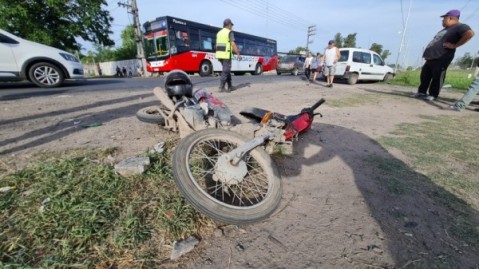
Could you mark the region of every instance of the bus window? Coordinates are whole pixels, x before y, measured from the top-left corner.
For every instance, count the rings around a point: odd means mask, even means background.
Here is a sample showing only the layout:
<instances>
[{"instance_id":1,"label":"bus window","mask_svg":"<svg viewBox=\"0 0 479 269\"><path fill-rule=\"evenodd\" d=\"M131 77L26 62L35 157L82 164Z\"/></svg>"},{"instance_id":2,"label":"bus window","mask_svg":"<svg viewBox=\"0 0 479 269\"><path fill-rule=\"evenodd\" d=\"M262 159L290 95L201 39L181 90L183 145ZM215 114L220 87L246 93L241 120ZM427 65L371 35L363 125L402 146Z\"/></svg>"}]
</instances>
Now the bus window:
<instances>
[{"instance_id":1,"label":"bus window","mask_svg":"<svg viewBox=\"0 0 479 269\"><path fill-rule=\"evenodd\" d=\"M157 32L150 35L146 35L145 38L145 45L147 56L163 56L168 54L169 47L168 42L166 31L159 31L161 32Z\"/></svg>"},{"instance_id":2,"label":"bus window","mask_svg":"<svg viewBox=\"0 0 479 269\"><path fill-rule=\"evenodd\" d=\"M199 50L200 48L200 42L199 33L198 29L196 29L190 28L190 48L193 50Z\"/></svg>"},{"instance_id":3,"label":"bus window","mask_svg":"<svg viewBox=\"0 0 479 269\"><path fill-rule=\"evenodd\" d=\"M176 43L177 52L182 52L189 51L190 41L189 37L187 32L179 30L178 30L176 31L175 32L175 41L176 39L175 45Z\"/></svg>"},{"instance_id":4,"label":"bus window","mask_svg":"<svg viewBox=\"0 0 479 269\"><path fill-rule=\"evenodd\" d=\"M217 34L212 32L200 30L200 49L206 51L214 51L215 49L216 35Z\"/></svg>"}]
</instances>

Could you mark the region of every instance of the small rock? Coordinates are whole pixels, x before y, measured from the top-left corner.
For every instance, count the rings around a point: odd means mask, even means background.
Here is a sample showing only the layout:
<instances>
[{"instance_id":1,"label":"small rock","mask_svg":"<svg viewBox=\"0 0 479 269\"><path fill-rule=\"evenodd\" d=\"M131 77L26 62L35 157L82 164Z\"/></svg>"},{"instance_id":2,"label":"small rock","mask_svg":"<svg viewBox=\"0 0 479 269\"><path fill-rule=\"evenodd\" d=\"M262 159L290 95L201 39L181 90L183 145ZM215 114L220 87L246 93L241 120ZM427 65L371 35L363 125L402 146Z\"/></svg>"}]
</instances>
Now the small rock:
<instances>
[{"instance_id":1,"label":"small rock","mask_svg":"<svg viewBox=\"0 0 479 269\"><path fill-rule=\"evenodd\" d=\"M410 222L406 222L404 226L404 227L409 228L413 228L419 225L417 224L419 223L417 223L413 221L408 221Z\"/></svg>"},{"instance_id":2,"label":"small rock","mask_svg":"<svg viewBox=\"0 0 479 269\"><path fill-rule=\"evenodd\" d=\"M404 235L409 237L413 237L413 234L411 233L404 233Z\"/></svg>"},{"instance_id":3,"label":"small rock","mask_svg":"<svg viewBox=\"0 0 479 269\"><path fill-rule=\"evenodd\" d=\"M245 247L240 243L239 242L236 246L236 249L239 251L244 251L245 249Z\"/></svg>"},{"instance_id":4,"label":"small rock","mask_svg":"<svg viewBox=\"0 0 479 269\"><path fill-rule=\"evenodd\" d=\"M199 243L198 239L192 236L191 236L185 240L179 241L175 241L173 244L173 249L172 253L170 257L171 260L175 260L177 259L183 255L193 250L195 246Z\"/></svg>"},{"instance_id":5,"label":"small rock","mask_svg":"<svg viewBox=\"0 0 479 269\"><path fill-rule=\"evenodd\" d=\"M223 235L223 231L220 229L216 229L214 232L214 236L217 237L222 237Z\"/></svg>"},{"instance_id":6,"label":"small rock","mask_svg":"<svg viewBox=\"0 0 479 269\"><path fill-rule=\"evenodd\" d=\"M120 175L125 176L137 175L141 174L146 171L146 169L150 164L150 159L147 157L131 157L126 159L115 165L115 169Z\"/></svg>"}]
</instances>

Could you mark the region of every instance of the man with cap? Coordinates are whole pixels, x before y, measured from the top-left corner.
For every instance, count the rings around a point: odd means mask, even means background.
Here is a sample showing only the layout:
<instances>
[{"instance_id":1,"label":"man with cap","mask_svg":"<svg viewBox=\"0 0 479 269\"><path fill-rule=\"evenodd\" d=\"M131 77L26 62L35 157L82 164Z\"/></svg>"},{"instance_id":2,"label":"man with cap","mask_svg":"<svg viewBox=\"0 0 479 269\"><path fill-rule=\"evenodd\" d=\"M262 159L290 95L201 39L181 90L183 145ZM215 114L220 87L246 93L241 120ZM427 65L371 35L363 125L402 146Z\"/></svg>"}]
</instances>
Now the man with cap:
<instances>
[{"instance_id":1,"label":"man with cap","mask_svg":"<svg viewBox=\"0 0 479 269\"><path fill-rule=\"evenodd\" d=\"M234 35L232 31L233 24L231 20L227 18L223 23L223 28L217 33L216 42L216 58L220 61L222 65L222 69L220 85L220 92L225 92L225 84L229 85L228 86L227 92L229 92L235 88L232 85L231 71L232 59L232 50L236 53L238 60L241 60L242 58L238 49L236 45Z\"/></svg>"},{"instance_id":2,"label":"man with cap","mask_svg":"<svg viewBox=\"0 0 479 269\"><path fill-rule=\"evenodd\" d=\"M470 40L475 35L471 28L467 25L459 22L460 12L459 10L451 10L442 16L442 25L444 28L436 34L432 41L428 44L423 54L423 57L426 61L422 68L420 78L420 84L417 92L414 97L429 101L433 101L438 97L443 84L448 66L453 60L456 49Z\"/></svg>"},{"instance_id":3,"label":"man with cap","mask_svg":"<svg viewBox=\"0 0 479 269\"><path fill-rule=\"evenodd\" d=\"M327 87L333 87L333 82L336 70L335 66L338 61L340 58L340 54L339 50L335 45L335 41L331 39L328 43L328 47L325 50L323 56L323 61L324 65L323 74L327 79Z\"/></svg>"}]
</instances>

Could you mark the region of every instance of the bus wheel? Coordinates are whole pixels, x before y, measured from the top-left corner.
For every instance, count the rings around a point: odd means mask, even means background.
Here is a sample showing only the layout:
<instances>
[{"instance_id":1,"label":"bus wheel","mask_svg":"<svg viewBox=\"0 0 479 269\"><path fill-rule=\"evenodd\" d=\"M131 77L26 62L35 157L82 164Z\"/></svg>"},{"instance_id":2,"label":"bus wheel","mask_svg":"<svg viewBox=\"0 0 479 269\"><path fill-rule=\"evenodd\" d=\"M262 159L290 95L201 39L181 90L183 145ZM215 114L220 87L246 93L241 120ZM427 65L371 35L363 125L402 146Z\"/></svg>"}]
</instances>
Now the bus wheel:
<instances>
[{"instance_id":1,"label":"bus wheel","mask_svg":"<svg viewBox=\"0 0 479 269\"><path fill-rule=\"evenodd\" d=\"M208 76L210 76L212 74L213 70L211 63L208 61L203 61L200 65L199 71L199 75L203 77Z\"/></svg>"},{"instance_id":2,"label":"bus wheel","mask_svg":"<svg viewBox=\"0 0 479 269\"><path fill-rule=\"evenodd\" d=\"M263 68L261 64L259 62L256 66L255 70L254 71L253 73L252 71L252 75L261 75L263 72Z\"/></svg>"}]
</instances>

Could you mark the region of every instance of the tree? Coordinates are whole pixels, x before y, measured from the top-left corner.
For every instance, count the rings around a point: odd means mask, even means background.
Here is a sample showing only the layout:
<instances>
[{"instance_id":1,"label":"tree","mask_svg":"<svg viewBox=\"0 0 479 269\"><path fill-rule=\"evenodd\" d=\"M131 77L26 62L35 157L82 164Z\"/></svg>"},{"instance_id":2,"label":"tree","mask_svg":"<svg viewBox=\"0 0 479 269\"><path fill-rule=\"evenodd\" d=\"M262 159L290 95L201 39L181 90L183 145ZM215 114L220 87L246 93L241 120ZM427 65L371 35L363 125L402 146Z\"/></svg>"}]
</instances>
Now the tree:
<instances>
[{"instance_id":1,"label":"tree","mask_svg":"<svg viewBox=\"0 0 479 269\"><path fill-rule=\"evenodd\" d=\"M132 25L128 25L123 31L121 35L122 41L122 45L116 52L116 60L121 60L132 59L136 58L137 50L137 43L136 45L134 26Z\"/></svg>"},{"instance_id":2,"label":"tree","mask_svg":"<svg viewBox=\"0 0 479 269\"><path fill-rule=\"evenodd\" d=\"M345 38L344 39L343 43L343 47L348 47L355 48L356 46L356 37L357 33L353 33L351 34L347 34L349 35Z\"/></svg>"},{"instance_id":3,"label":"tree","mask_svg":"<svg viewBox=\"0 0 479 269\"><path fill-rule=\"evenodd\" d=\"M102 5L107 6L106 0L50 0L20 1L8 1L2 0L0 3L0 28L10 32L23 38L66 50L78 50L82 46L78 43L77 38L107 46L115 45L113 41L109 38L111 24L113 20L108 11L102 9Z\"/></svg>"},{"instance_id":4,"label":"tree","mask_svg":"<svg viewBox=\"0 0 479 269\"><path fill-rule=\"evenodd\" d=\"M344 39L340 33L337 33L334 38L336 45L336 47L340 48L344 47L343 46Z\"/></svg>"},{"instance_id":5,"label":"tree","mask_svg":"<svg viewBox=\"0 0 479 269\"><path fill-rule=\"evenodd\" d=\"M462 68L462 69L466 69L471 67L473 64L474 59L473 58L469 52L467 52L460 58L456 60L456 64Z\"/></svg>"},{"instance_id":6,"label":"tree","mask_svg":"<svg viewBox=\"0 0 479 269\"><path fill-rule=\"evenodd\" d=\"M380 55L383 60L384 60L391 54L389 50L384 50L383 52L383 46L381 44L373 43L369 49L373 51L374 51Z\"/></svg>"}]
</instances>

